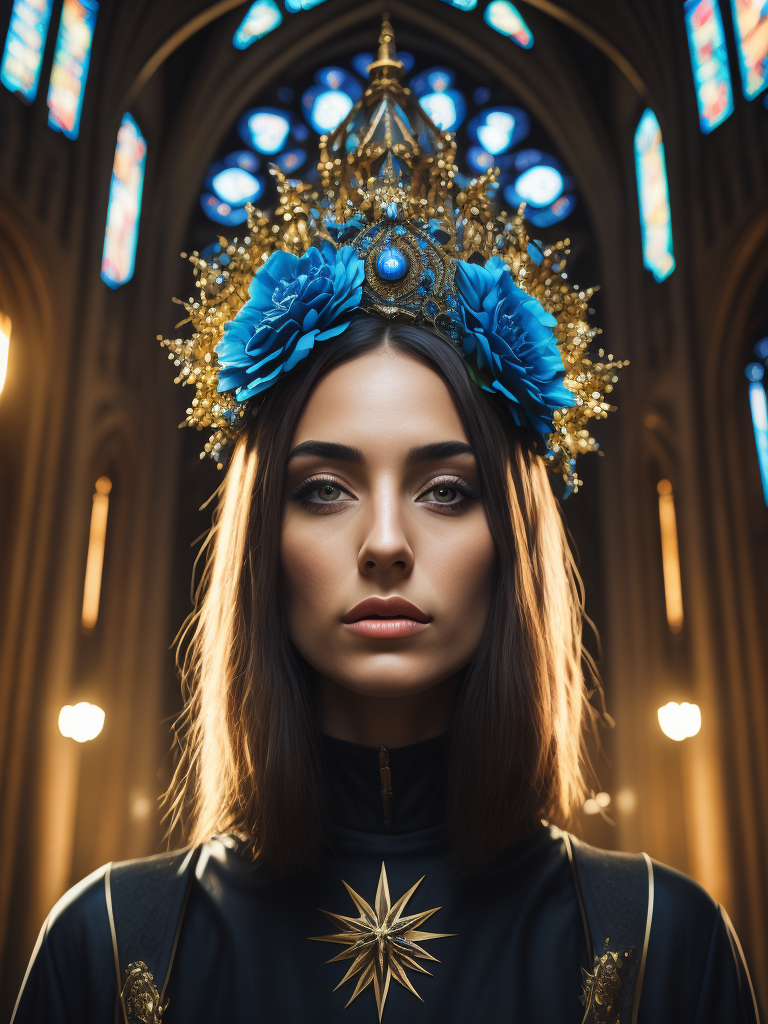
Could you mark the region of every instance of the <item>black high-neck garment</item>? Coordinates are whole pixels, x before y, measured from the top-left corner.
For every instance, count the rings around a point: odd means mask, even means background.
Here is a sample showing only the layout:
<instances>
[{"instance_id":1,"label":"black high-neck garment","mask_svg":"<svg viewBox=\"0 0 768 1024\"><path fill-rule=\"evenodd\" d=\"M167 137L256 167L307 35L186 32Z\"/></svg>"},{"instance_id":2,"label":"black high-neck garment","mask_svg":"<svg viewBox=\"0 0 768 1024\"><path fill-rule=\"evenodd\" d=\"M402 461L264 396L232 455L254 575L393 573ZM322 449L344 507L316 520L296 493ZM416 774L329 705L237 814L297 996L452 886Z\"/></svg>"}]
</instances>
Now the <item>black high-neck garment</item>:
<instances>
[{"instance_id":1,"label":"black high-neck garment","mask_svg":"<svg viewBox=\"0 0 768 1024\"><path fill-rule=\"evenodd\" d=\"M169 1002L163 1024L203 1024L245 1022L272 1024L376 1024L378 1017L372 985L344 1008L354 990L354 979L334 992L350 962L325 963L343 947L307 940L336 931L320 910L357 918L358 912L341 880L372 904L384 862L393 902L423 878L407 905L409 914L440 907L423 928L451 936L428 941L424 946L439 962L421 961L432 974L409 973L421 1000L394 981L390 986L382 1020L397 1024L578 1024L583 1018L581 968L589 965L582 922L562 833L544 826L512 848L495 865L465 877L454 873L442 828L447 791L446 742L442 737L388 752L389 784L382 777L379 750L323 737L328 783L329 846L318 871L282 880L225 836L205 844L197 867L168 990ZM752 1024L756 1019L748 977L727 917L696 884L671 869L655 864L655 909L637 1024ZM43 929L17 1009L15 1024L110 1024L114 1020L115 976L104 890L104 868L74 887L55 907ZM388 812L381 790L392 789Z\"/></svg>"}]
</instances>

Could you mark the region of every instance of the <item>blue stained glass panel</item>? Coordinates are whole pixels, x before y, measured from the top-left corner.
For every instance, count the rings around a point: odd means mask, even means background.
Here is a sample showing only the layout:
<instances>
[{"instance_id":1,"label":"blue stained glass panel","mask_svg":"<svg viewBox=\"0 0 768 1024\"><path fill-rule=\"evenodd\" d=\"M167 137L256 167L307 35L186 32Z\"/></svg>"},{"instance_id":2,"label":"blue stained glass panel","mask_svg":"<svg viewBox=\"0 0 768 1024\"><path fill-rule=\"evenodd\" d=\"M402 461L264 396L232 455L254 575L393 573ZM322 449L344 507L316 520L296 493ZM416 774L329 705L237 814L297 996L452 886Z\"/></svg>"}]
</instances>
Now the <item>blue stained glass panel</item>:
<instances>
[{"instance_id":1,"label":"blue stained glass panel","mask_svg":"<svg viewBox=\"0 0 768 1024\"><path fill-rule=\"evenodd\" d=\"M740 66L743 93L746 99L751 100L761 93L768 85L768 3L764 0L731 0L733 20Z\"/></svg>"},{"instance_id":2,"label":"blue stained glass panel","mask_svg":"<svg viewBox=\"0 0 768 1024\"><path fill-rule=\"evenodd\" d=\"M101 278L109 287L114 289L130 280L134 272L147 146L137 123L127 112L123 117L118 133L109 198L101 272Z\"/></svg>"},{"instance_id":3,"label":"blue stained glass panel","mask_svg":"<svg viewBox=\"0 0 768 1024\"><path fill-rule=\"evenodd\" d=\"M484 13L484 20L492 28L499 33L509 37L522 48L529 49L533 46L534 37L517 8L507 0L491 0Z\"/></svg>"},{"instance_id":4,"label":"blue stained glass panel","mask_svg":"<svg viewBox=\"0 0 768 1024\"><path fill-rule=\"evenodd\" d=\"M722 20L718 0L686 0L684 7L685 19L698 106L701 131L708 134L729 116L734 108L729 66Z\"/></svg>"},{"instance_id":5,"label":"blue stained glass panel","mask_svg":"<svg viewBox=\"0 0 768 1024\"><path fill-rule=\"evenodd\" d=\"M307 10L317 6L326 1L324 0L285 0L285 8L290 13L296 13L302 10Z\"/></svg>"},{"instance_id":6,"label":"blue stained glass panel","mask_svg":"<svg viewBox=\"0 0 768 1024\"><path fill-rule=\"evenodd\" d=\"M243 50L259 39L264 37L278 27L282 20L282 14L274 0L256 0L249 9L233 37L233 46L238 49Z\"/></svg>"},{"instance_id":7,"label":"blue stained glass panel","mask_svg":"<svg viewBox=\"0 0 768 1024\"><path fill-rule=\"evenodd\" d=\"M15 0L12 11L0 69L0 82L12 92L19 92L29 103L34 100L37 92L53 0Z\"/></svg>"},{"instance_id":8,"label":"blue stained glass panel","mask_svg":"<svg viewBox=\"0 0 768 1024\"><path fill-rule=\"evenodd\" d=\"M270 155L277 153L283 148L291 128L290 116L284 112L274 108L256 108L246 112L240 119L238 123L238 130L243 140L259 152Z\"/></svg>"},{"instance_id":9,"label":"blue stained glass panel","mask_svg":"<svg viewBox=\"0 0 768 1024\"><path fill-rule=\"evenodd\" d=\"M755 440L765 501L768 506L768 400L762 378L757 380L751 379L749 386L749 400Z\"/></svg>"},{"instance_id":10,"label":"blue stained glass panel","mask_svg":"<svg viewBox=\"0 0 768 1024\"><path fill-rule=\"evenodd\" d=\"M47 101L49 109L48 123L51 128L61 132L69 139L77 138L90 59L91 48L99 4L94 0L64 0L52 68Z\"/></svg>"},{"instance_id":11,"label":"blue stained glass panel","mask_svg":"<svg viewBox=\"0 0 768 1024\"><path fill-rule=\"evenodd\" d=\"M656 281L660 282L670 275L675 267L668 185L663 142L659 123L653 111L648 107L640 118L634 139L635 159L644 266L652 272Z\"/></svg>"}]
</instances>

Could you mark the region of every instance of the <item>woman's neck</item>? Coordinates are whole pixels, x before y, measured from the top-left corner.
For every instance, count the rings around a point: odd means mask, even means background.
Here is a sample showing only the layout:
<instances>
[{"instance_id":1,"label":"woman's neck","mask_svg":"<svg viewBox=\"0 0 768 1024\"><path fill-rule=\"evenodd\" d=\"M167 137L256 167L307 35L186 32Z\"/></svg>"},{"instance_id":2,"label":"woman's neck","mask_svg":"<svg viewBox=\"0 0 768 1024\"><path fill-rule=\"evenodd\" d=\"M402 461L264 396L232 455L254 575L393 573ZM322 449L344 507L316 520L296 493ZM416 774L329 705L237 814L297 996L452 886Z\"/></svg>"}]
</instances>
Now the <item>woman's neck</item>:
<instances>
[{"instance_id":1,"label":"woman's neck","mask_svg":"<svg viewBox=\"0 0 768 1024\"><path fill-rule=\"evenodd\" d=\"M371 747L399 748L441 735L447 731L457 683L456 679L452 678L422 691L405 695L364 695L342 686L326 677L319 677L318 682L319 722L321 731L332 737Z\"/></svg>"}]
</instances>

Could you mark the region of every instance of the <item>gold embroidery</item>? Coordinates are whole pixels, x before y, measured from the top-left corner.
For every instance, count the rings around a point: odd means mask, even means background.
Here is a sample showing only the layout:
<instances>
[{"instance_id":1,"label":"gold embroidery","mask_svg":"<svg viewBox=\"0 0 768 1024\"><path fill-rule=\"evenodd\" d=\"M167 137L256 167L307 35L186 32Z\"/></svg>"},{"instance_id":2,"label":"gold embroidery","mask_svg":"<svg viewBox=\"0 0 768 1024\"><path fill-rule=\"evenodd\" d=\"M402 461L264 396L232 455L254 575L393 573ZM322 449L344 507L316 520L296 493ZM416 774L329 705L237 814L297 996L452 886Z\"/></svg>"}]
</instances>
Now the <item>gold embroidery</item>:
<instances>
[{"instance_id":1,"label":"gold embroidery","mask_svg":"<svg viewBox=\"0 0 768 1024\"><path fill-rule=\"evenodd\" d=\"M592 974L583 969L584 981L584 989L581 1000L585 1006L585 1013L581 1024L621 1024L618 1000L619 993L634 951L634 947L628 952L619 952L607 951L600 957L595 956Z\"/></svg>"},{"instance_id":2,"label":"gold embroidery","mask_svg":"<svg viewBox=\"0 0 768 1024\"><path fill-rule=\"evenodd\" d=\"M125 971L126 977L120 997L126 1024L160 1024L160 1020L168 1005L161 1006L159 993L154 981L153 975L146 964L142 960L129 964Z\"/></svg>"}]
</instances>

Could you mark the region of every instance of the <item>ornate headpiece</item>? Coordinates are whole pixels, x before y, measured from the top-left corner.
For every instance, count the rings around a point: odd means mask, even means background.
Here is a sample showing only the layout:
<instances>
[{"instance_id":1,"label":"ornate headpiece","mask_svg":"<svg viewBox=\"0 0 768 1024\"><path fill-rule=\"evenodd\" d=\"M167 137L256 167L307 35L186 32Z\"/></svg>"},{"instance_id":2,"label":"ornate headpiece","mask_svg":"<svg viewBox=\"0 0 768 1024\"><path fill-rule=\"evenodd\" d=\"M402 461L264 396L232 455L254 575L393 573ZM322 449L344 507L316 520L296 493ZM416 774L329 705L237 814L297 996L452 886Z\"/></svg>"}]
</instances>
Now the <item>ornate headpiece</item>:
<instances>
[{"instance_id":1,"label":"ornate headpiece","mask_svg":"<svg viewBox=\"0 0 768 1024\"><path fill-rule=\"evenodd\" d=\"M290 180L272 165L281 201L271 216L249 207L248 234L239 242L220 239L221 253L209 262L195 253L191 257L200 295L184 304L194 331L190 339L161 340L180 372L175 381L196 386L185 424L212 431L203 451L221 464L222 451L244 424L249 403L303 360L315 346L344 332L356 310L429 327L459 351L477 385L504 398L512 415L553 471L563 476L567 494L579 488L575 456L599 448L590 431L591 420L604 418L613 408L606 399L623 364L599 349L594 362L588 347L598 331L585 322L593 289L580 290L568 284L564 271L568 240L546 247L528 238L521 210L511 217L493 206L497 168L463 186L457 180L455 140L435 126L403 83L404 65L397 59L392 29L385 14L377 59L368 67L369 87L338 128L320 141L319 185Z\"/></svg>"}]
</instances>

